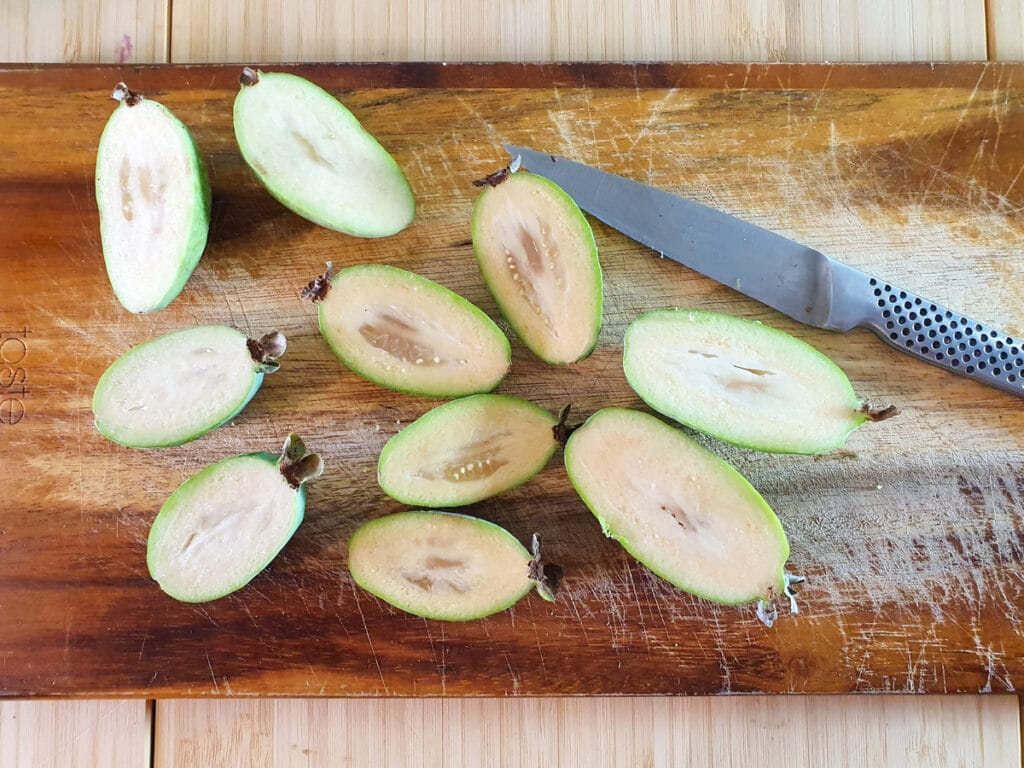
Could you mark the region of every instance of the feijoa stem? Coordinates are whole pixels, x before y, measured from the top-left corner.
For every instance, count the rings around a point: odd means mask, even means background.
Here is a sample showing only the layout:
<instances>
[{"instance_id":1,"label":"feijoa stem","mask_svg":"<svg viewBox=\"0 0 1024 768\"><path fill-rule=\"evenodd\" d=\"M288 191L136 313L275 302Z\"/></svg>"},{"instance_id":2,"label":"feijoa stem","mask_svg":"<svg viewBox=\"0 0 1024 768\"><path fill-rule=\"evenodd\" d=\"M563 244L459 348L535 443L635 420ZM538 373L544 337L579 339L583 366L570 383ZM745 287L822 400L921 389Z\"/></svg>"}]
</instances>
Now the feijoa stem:
<instances>
[{"instance_id":1,"label":"feijoa stem","mask_svg":"<svg viewBox=\"0 0 1024 768\"><path fill-rule=\"evenodd\" d=\"M143 100L143 94L131 91L124 82L119 82L115 87L110 97L122 103L129 107L135 106Z\"/></svg>"},{"instance_id":2,"label":"feijoa stem","mask_svg":"<svg viewBox=\"0 0 1024 768\"><path fill-rule=\"evenodd\" d=\"M286 352L286 339L283 334L275 330L263 335L259 340L247 339L247 347L250 354L257 366L257 370L264 373L276 372L280 366L276 360Z\"/></svg>"},{"instance_id":3,"label":"feijoa stem","mask_svg":"<svg viewBox=\"0 0 1024 768\"><path fill-rule=\"evenodd\" d=\"M543 599L550 602L554 601L556 592L564 575L564 569L560 566L552 564L545 564L541 558L541 550L539 533L532 534L531 550L533 556L529 564L529 578L535 582L537 591Z\"/></svg>"},{"instance_id":4,"label":"feijoa stem","mask_svg":"<svg viewBox=\"0 0 1024 768\"><path fill-rule=\"evenodd\" d=\"M278 463L279 470L291 487L297 489L304 484L320 476L323 472L324 468L322 460L318 454L307 454L305 445L297 433L291 433L285 441Z\"/></svg>"},{"instance_id":5,"label":"feijoa stem","mask_svg":"<svg viewBox=\"0 0 1024 768\"><path fill-rule=\"evenodd\" d=\"M258 83L260 78L258 71L253 69L250 67L244 67L242 74L239 78L239 83L244 87L249 87Z\"/></svg>"},{"instance_id":6,"label":"feijoa stem","mask_svg":"<svg viewBox=\"0 0 1024 768\"><path fill-rule=\"evenodd\" d=\"M891 404L884 407L877 407L873 406L869 403L865 403L860 407L859 412L865 415L867 419L873 422L882 421L899 415L900 411L896 406Z\"/></svg>"},{"instance_id":7,"label":"feijoa stem","mask_svg":"<svg viewBox=\"0 0 1024 768\"><path fill-rule=\"evenodd\" d=\"M325 300L331 289L331 280L333 273L333 263L329 260L326 264L326 271L309 282L300 292L301 299L308 299L315 303L321 302Z\"/></svg>"}]
</instances>

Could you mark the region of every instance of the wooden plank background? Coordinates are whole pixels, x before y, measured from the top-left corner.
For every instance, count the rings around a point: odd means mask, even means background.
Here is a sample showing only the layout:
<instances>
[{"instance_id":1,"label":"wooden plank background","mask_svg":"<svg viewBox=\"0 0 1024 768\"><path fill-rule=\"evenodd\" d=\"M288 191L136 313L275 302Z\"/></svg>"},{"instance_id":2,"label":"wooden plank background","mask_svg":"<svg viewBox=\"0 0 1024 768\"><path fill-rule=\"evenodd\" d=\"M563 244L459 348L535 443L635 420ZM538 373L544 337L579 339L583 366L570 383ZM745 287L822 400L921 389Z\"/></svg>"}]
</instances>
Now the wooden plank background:
<instances>
[{"instance_id":1,"label":"wooden plank background","mask_svg":"<svg viewBox=\"0 0 1024 768\"><path fill-rule=\"evenodd\" d=\"M365 763L382 753L409 764L460 765L492 764L693 764L1016 766L1021 764L1018 708L1014 697L756 699L715 700L614 699L610 700L157 702L155 717L145 702L0 702L0 765L150 765L201 764L207 765ZM1024 59L1024 0L737 0L712 4L691 0L531 0L483 4L467 0L338 0L227 0L219 4L187 0L86 0L80 2L0 0L0 62L148 62L364 60L812 60L854 61ZM155 726L155 751L149 755L149 739Z\"/></svg>"}]
</instances>

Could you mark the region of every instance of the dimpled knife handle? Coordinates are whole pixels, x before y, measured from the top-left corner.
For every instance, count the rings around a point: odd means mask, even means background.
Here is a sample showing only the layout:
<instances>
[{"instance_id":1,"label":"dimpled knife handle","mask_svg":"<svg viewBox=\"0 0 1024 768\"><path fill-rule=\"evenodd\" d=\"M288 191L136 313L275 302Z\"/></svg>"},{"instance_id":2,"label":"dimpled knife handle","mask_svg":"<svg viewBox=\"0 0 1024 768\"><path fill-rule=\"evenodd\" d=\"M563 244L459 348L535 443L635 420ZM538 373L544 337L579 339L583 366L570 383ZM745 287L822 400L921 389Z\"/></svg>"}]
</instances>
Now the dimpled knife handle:
<instances>
[{"instance_id":1,"label":"dimpled knife handle","mask_svg":"<svg viewBox=\"0 0 1024 768\"><path fill-rule=\"evenodd\" d=\"M1014 394L1024 397L1024 344L1003 333L877 278L866 275L866 289L873 299L873 312L863 323L893 347L932 364Z\"/></svg>"}]
</instances>

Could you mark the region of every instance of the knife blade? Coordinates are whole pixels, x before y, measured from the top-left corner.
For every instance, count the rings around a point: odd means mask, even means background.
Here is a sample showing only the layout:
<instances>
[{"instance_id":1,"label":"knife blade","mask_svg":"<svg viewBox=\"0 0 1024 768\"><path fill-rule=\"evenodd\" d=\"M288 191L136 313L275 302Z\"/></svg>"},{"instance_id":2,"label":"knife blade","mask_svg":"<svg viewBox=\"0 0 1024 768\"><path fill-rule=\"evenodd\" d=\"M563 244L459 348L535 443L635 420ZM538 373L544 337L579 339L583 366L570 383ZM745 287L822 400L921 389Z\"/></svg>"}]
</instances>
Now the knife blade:
<instances>
[{"instance_id":1,"label":"knife blade","mask_svg":"<svg viewBox=\"0 0 1024 768\"><path fill-rule=\"evenodd\" d=\"M904 289L835 260L807 246L716 209L633 180L550 154L510 144L504 146L511 157L520 157L526 169L556 183L572 197L581 209L645 246L810 326L841 332L863 327L871 330L890 346L919 359L1024 398L1024 345L1008 335Z\"/></svg>"}]
</instances>

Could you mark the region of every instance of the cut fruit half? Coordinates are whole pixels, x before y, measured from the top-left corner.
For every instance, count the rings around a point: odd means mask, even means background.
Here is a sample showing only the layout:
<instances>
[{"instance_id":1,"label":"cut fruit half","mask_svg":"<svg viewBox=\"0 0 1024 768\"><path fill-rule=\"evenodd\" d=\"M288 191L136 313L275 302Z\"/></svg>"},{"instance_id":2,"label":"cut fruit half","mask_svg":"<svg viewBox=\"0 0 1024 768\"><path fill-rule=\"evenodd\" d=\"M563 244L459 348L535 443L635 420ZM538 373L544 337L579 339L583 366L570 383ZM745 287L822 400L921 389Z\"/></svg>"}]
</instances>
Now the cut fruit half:
<instances>
[{"instance_id":1,"label":"cut fruit half","mask_svg":"<svg viewBox=\"0 0 1024 768\"><path fill-rule=\"evenodd\" d=\"M541 564L538 538L534 534L534 552L532 556L514 536L495 524L473 517L430 510L395 513L363 524L352 536L349 546L349 568L357 584L386 602L402 610L425 618L449 621L466 621L481 618L505 610L536 588L543 599L551 601L561 575L561 568Z\"/></svg>"},{"instance_id":2,"label":"cut fruit half","mask_svg":"<svg viewBox=\"0 0 1024 768\"><path fill-rule=\"evenodd\" d=\"M511 351L507 338L488 316L462 297L432 281L408 271L385 265L356 266L341 271L332 279L329 263L327 272L304 289L303 295L317 302L321 332L334 353L349 369L381 386L402 392L434 397L456 397L493 390L509 370Z\"/></svg>"},{"instance_id":3,"label":"cut fruit half","mask_svg":"<svg viewBox=\"0 0 1024 768\"><path fill-rule=\"evenodd\" d=\"M291 538L303 518L306 499L305 483L320 475L324 468L319 456L307 453L301 439L293 434L286 440L281 456L261 453L238 456L213 464L185 482L167 499L153 523L148 539L147 564L151 576L169 596L181 601L195 603L217 599L243 587L265 568Z\"/></svg>"},{"instance_id":4,"label":"cut fruit half","mask_svg":"<svg viewBox=\"0 0 1024 768\"><path fill-rule=\"evenodd\" d=\"M603 286L596 244L589 224L574 201L552 181L529 173L500 172L486 178L487 187L474 206L472 232L474 249L484 280L507 320L528 348L541 359L552 364L570 364L588 356L597 344L602 318Z\"/></svg>"},{"instance_id":5,"label":"cut fruit half","mask_svg":"<svg viewBox=\"0 0 1024 768\"><path fill-rule=\"evenodd\" d=\"M433 409L391 438L383 448L378 465L378 480L383 490L394 499L410 505L437 507L462 506L491 497L525 483L545 466L558 446L559 419L534 404L510 396L483 394L455 400Z\"/></svg>"},{"instance_id":6,"label":"cut fruit half","mask_svg":"<svg viewBox=\"0 0 1024 768\"><path fill-rule=\"evenodd\" d=\"M134 93L120 82L112 95L121 102L108 121L100 139L96 165L95 190L99 213L102 250L110 283L120 303L131 312L144 313L163 308L180 293L203 253L208 236L211 199L205 168L193 139L187 128L163 105Z\"/></svg>"},{"instance_id":7,"label":"cut fruit half","mask_svg":"<svg viewBox=\"0 0 1024 768\"><path fill-rule=\"evenodd\" d=\"M246 67L240 80L241 88L234 102L234 132L244 159L273 197L298 215L323 226L359 237L383 237L397 233L412 222L416 209L410 185L391 155L365 130L354 115L325 90L300 77L291 74L257 72Z\"/></svg>"},{"instance_id":8,"label":"cut fruit half","mask_svg":"<svg viewBox=\"0 0 1024 768\"><path fill-rule=\"evenodd\" d=\"M704 311L667 309L646 313L631 323L624 338L623 368L629 384L651 408L680 422L732 444L768 452L810 454L825 453L841 446L851 432L867 420L880 420L897 414L896 408L873 409L857 397L847 377L832 361L811 346L779 330L738 318Z\"/></svg>"},{"instance_id":9,"label":"cut fruit half","mask_svg":"<svg viewBox=\"0 0 1024 768\"><path fill-rule=\"evenodd\" d=\"M789 555L788 541L775 514L752 486L727 463L652 415L624 409L609 408L598 411L569 437L565 451L565 464L570 480L607 535L619 541L627 551L656 574L681 589L717 603L740 604L758 600L770 601L789 592L783 569Z\"/></svg>"},{"instance_id":10,"label":"cut fruit half","mask_svg":"<svg viewBox=\"0 0 1024 768\"><path fill-rule=\"evenodd\" d=\"M97 429L106 437L127 447L152 448L179 445L206 434L237 415L259 390L265 373L276 371L279 366L276 360L285 352L286 338L276 330L255 341L230 327L205 326L170 333L137 346L117 359L101 377L94 392L93 409Z\"/></svg>"}]
</instances>

